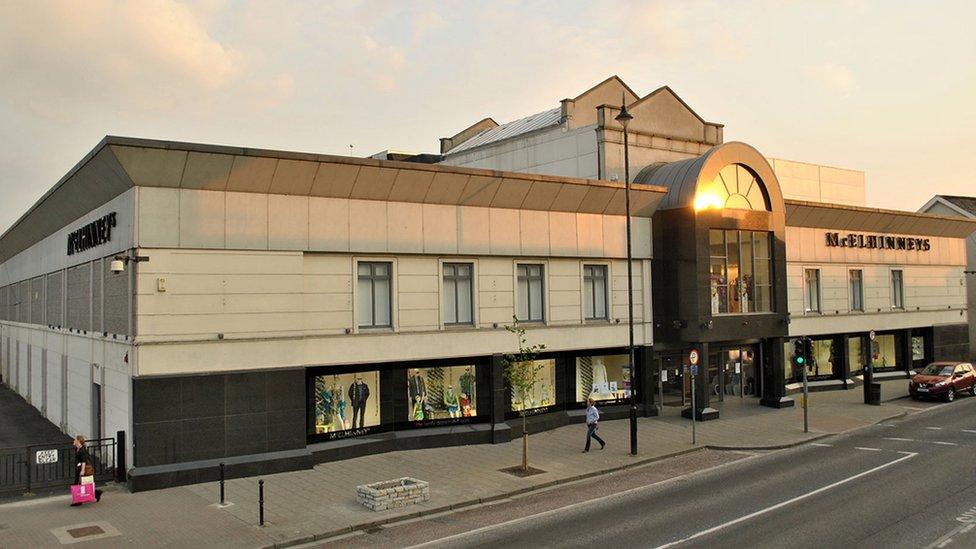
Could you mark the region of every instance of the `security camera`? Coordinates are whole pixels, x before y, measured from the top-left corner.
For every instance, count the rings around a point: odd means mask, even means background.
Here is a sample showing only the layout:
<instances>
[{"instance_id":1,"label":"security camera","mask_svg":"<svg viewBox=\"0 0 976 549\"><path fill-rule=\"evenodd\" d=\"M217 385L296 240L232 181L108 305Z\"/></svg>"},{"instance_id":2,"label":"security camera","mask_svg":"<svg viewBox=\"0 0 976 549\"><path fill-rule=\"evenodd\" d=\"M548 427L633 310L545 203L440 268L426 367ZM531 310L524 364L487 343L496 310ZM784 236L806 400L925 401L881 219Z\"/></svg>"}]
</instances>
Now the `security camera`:
<instances>
[{"instance_id":1,"label":"security camera","mask_svg":"<svg viewBox=\"0 0 976 549\"><path fill-rule=\"evenodd\" d=\"M114 259L110 265L110 270L114 273L122 273L125 269L125 262L120 259Z\"/></svg>"}]
</instances>

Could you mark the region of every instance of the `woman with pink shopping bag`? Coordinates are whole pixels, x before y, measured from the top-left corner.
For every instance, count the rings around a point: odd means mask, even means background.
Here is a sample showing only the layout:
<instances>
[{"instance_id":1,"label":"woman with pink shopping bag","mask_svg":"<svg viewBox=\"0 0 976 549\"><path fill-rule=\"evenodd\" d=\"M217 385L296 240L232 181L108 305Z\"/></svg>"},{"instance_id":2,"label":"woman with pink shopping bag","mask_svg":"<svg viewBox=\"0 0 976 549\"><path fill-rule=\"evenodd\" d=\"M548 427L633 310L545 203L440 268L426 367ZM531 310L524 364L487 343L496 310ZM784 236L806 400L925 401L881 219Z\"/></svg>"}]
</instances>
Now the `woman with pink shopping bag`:
<instances>
[{"instance_id":1,"label":"woman with pink shopping bag","mask_svg":"<svg viewBox=\"0 0 976 549\"><path fill-rule=\"evenodd\" d=\"M75 458L76 466L74 482L71 487L72 497L72 502L71 506L79 506L83 503L99 501L103 491L95 489L94 480L94 469L90 455L86 447L84 436L78 435L73 442L75 450Z\"/></svg>"}]
</instances>

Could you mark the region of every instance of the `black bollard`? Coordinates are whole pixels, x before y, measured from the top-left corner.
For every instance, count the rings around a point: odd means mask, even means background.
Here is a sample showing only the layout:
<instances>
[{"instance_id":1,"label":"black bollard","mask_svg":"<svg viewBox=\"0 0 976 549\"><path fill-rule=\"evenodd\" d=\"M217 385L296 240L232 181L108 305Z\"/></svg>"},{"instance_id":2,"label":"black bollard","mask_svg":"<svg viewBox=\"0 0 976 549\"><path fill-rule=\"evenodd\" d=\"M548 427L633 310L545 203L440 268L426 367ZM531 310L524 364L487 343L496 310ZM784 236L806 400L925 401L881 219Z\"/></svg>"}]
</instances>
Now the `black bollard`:
<instances>
[{"instance_id":1,"label":"black bollard","mask_svg":"<svg viewBox=\"0 0 976 549\"><path fill-rule=\"evenodd\" d=\"M264 481L259 479L259 526L264 526Z\"/></svg>"},{"instance_id":2,"label":"black bollard","mask_svg":"<svg viewBox=\"0 0 976 549\"><path fill-rule=\"evenodd\" d=\"M219 486L220 504L221 506L225 505L225 465L222 461L219 465L219 476L220 486Z\"/></svg>"}]
</instances>

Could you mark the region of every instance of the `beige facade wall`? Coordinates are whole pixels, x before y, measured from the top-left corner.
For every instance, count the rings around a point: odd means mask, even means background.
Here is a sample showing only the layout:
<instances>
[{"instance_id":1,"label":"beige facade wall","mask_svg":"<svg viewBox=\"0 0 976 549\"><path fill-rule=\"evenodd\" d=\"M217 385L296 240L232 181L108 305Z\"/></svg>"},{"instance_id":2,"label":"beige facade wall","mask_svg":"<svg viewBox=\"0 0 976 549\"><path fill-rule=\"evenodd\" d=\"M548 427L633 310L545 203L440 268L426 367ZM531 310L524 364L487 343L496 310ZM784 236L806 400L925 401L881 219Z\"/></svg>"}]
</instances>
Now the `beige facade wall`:
<instances>
[{"instance_id":1,"label":"beige facade wall","mask_svg":"<svg viewBox=\"0 0 976 549\"><path fill-rule=\"evenodd\" d=\"M861 171L772 158L767 158L780 183L784 199L789 199L857 206L866 206L865 174Z\"/></svg>"},{"instance_id":2,"label":"beige facade wall","mask_svg":"<svg viewBox=\"0 0 976 549\"><path fill-rule=\"evenodd\" d=\"M964 269L966 258L965 239L937 237L928 237L931 247L928 251L827 247L825 232L835 232L831 229L787 227L787 254L788 300L791 317L790 333L800 334L861 332L948 323L966 323L968 318ZM820 269L822 313L805 312L804 269ZM849 281L850 269L859 269L863 272L864 312L852 311ZM891 270L902 269L904 280L904 310L893 309Z\"/></svg>"},{"instance_id":3,"label":"beige facade wall","mask_svg":"<svg viewBox=\"0 0 976 549\"><path fill-rule=\"evenodd\" d=\"M141 249L152 260L139 265L136 301L140 375L195 371L306 365L339 364L495 353L509 351L514 340L502 327L512 322L516 299L516 268L519 263L544 263L546 323L528 325L533 336L554 350L593 347L609 347L627 344L626 262L618 259L310 253L290 252ZM358 261L390 261L393 265L392 329L360 329L356 308L356 265ZM474 326L445 327L442 312L442 264L446 261L474 264ZM583 321L582 265L601 264L609 266L610 320ZM635 316L639 323L638 342L651 344L650 323L641 322L651 307L642 300L649 260L634 262ZM195 348L211 358L171 359Z\"/></svg>"},{"instance_id":4,"label":"beige facade wall","mask_svg":"<svg viewBox=\"0 0 976 549\"><path fill-rule=\"evenodd\" d=\"M415 254L574 256L626 258L625 218L620 216L349 199L167 188L138 188L138 246L148 248L220 249ZM649 218L632 218L633 250L635 258L649 258L651 254L651 222Z\"/></svg>"},{"instance_id":5,"label":"beige facade wall","mask_svg":"<svg viewBox=\"0 0 976 549\"><path fill-rule=\"evenodd\" d=\"M446 165L561 176L597 179L598 169L596 129L595 124L567 131L564 125L555 127L448 156L442 163Z\"/></svg>"}]
</instances>

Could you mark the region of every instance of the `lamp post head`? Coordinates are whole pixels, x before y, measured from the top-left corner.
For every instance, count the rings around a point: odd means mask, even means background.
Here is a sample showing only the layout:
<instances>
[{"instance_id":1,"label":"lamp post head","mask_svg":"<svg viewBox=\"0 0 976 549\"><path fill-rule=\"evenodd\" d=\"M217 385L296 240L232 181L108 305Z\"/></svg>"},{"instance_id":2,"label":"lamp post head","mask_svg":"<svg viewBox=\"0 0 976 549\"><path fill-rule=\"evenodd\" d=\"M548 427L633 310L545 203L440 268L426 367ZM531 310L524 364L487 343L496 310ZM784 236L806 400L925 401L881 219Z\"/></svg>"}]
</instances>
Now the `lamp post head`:
<instances>
[{"instance_id":1,"label":"lamp post head","mask_svg":"<svg viewBox=\"0 0 976 549\"><path fill-rule=\"evenodd\" d=\"M621 124L626 132L629 122L634 118L627 110L625 100L623 97L622 101L620 113L614 119Z\"/></svg>"}]
</instances>

